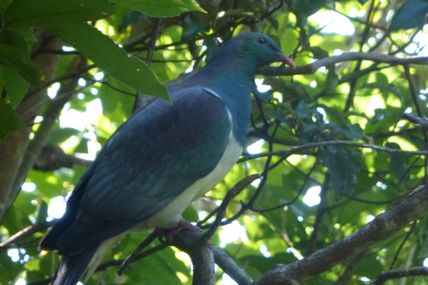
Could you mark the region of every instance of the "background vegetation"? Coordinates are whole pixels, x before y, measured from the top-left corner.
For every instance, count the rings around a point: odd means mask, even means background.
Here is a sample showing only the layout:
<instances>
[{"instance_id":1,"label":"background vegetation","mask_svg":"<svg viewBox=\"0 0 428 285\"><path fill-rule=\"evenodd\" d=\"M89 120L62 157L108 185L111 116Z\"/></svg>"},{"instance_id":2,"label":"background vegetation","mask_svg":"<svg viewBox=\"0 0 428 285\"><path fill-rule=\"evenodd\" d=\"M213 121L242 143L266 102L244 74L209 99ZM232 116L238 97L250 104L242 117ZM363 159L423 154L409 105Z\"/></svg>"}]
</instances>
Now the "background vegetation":
<instances>
[{"instance_id":1,"label":"background vegetation","mask_svg":"<svg viewBox=\"0 0 428 285\"><path fill-rule=\"evenodd\" d=\"M153 1L121 0L1 0L0 5L0 189L0 284L47 284L59 261L56 253L37 251L37 244L47 227L60 215L65 199L102 145L120 124L149 99L146 95L168 98L164 83L204 65L219 43L241 32L255 30L272 35L297 64L296 70L279 65L260 69L256 83L248 150L224 181L186 212L184 217L209 230L212 244L194 242L196 233L183 233L172 243L191 255L192 261L183 251L156 240L137 254L132 263L119 266L149 233L128 235L107 257L106 262L87 284L192 284L250 284L254 279L257 284L371 284L427 284L428 267L428 189L426 185L428 166L428 85L427 28L423 27L428 9L427 0L361 0L357 1L295 0L164 0Z\"/></svg>"}]
</instances>

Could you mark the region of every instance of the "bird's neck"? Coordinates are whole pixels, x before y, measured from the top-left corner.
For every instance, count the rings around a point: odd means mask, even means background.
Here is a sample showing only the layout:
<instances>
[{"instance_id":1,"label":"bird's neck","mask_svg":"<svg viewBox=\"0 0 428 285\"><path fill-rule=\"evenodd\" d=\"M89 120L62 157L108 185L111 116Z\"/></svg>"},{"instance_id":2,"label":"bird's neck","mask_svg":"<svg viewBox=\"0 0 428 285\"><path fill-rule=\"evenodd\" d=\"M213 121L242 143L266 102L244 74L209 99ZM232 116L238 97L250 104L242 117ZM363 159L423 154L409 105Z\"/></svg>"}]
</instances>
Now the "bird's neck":
<instances>
[{"instance_id":1,"label":"bird's neck","mask_svg":"<svg viewBox=\"0 0 428 285\"><path fill-rule=\"evenodd\" d=\"M241 145L245 145L245 143L251 110L251 102L250 98L251 88L254 76L254 71L242 65L246 64L234 61L228 62L214 61L209 64L203 69L199 71L197 76L204 81L203 85L221 96L232 115L234 135Z\"/></svg>"},{"instance_id":2,"label":"bird's neck","mask_svg":"<svg viewBox=\"0 0 428 285\"><path fill-rule=\"evenodd\" d=\"M198 72L198 77L207 79L206 85L210 85L214 88L223 88L223 94L232 96L236 98L249 95L251 83L255 75L255 67L249 62L243 59L244 58L225 56L217 56L209 61L205 67Z\"/></svg>"},{"instance_id":3,"label":"bird's neck","mask_svg":"<svg viewBox=\"0 0 428 285\"><path fill-rule=\"evenodd\" d=\"M238 80L239 82L243 81L247 82L252 80L255 76L256 68L254 64L244 58L240 57L236 57L224 56L216 56L216 57L209 61L207 65L201 70L203 73L210 74L218 78L230 81L231 78Z\"/></svg>"}]
</instances>

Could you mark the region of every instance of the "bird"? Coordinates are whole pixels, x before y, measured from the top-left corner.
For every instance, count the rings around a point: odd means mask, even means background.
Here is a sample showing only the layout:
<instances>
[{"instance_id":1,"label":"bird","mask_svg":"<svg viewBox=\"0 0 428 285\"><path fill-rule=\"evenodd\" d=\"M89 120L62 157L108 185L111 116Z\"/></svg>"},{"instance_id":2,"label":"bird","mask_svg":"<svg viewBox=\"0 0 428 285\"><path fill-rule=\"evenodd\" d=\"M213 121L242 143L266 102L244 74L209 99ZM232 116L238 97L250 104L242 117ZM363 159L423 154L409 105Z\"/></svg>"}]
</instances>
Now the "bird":
<instances>
[{"instance_id":1,"label":"bird","mask_svg":"<svg viewBox=\"0 0 428 285\"><path fill-rule=\"evenodd\" d=\"M239 158L245 146L251 111L251 93L257 68L275 62L282 62L294 68L294 62L283 54L278 44L267 35L256 32L246 32L230 39L219 48L205 66L184 79L167 85L172 104L160 99L155 99L135 113L115 131L103 147L94 161L76 185L67 201L65 214L47 232L40 242L40 250L57 250L62 259L51 284L75 285L83 275L91 275L99 263L103 252L128 231L155 229L170 229L180 224L182 212L195 200L202 196L224 178Z\"/></svg>"}]
</instances>

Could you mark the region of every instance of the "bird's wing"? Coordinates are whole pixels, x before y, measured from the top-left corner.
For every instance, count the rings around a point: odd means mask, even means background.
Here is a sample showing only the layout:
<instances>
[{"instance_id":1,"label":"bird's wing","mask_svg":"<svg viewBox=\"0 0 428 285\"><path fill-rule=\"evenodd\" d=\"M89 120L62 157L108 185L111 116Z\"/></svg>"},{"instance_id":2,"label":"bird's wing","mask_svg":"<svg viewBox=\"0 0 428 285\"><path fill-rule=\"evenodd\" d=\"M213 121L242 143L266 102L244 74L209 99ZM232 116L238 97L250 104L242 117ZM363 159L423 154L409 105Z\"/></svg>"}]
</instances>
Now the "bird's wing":
<instances>
[{"instance_id":1,"label":"bird's wing","mask_svg":"<svg viewBox=\"0 0 428 285\"><path fill-rule=\"evenodd\" d=\"M197 180L209 174L216 166L225 150L231 131L231 121L227 108L221 99L202 88L195 87L177 91L172 96L174 102L171 106L160 100L152 103L125 123L111 138L104 147L82 184L81 189L76 189L70 199L72 205L67 205L71 209L75 208L75 217L58 237L58 246L61 252L73 252L96 245L101 241L118 234L142 222L161 210Z\"/></svg>"}]
</instances>

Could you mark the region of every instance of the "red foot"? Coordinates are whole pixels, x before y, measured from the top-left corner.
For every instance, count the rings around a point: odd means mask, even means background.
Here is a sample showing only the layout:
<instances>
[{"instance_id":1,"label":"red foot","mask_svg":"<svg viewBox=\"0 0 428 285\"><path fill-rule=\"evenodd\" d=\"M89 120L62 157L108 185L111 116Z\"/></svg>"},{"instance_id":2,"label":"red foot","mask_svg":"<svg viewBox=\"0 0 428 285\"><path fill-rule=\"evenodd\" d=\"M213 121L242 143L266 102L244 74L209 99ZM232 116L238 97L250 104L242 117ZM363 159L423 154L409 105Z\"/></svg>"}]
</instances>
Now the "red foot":
<instances>
[{"instance_id":1,"label":"red foot","mask_svg":"<svg viewBox=\"0 0 428 285\"><path fill-rule=\"evenodd\" d=\"M170 241L179 233L184 230L200 232L202 231L200 228L184 220L180 220L173 228L157 228L156 231L159 235L163 236L169 241Z\"/></svg>"}]
</instances>

